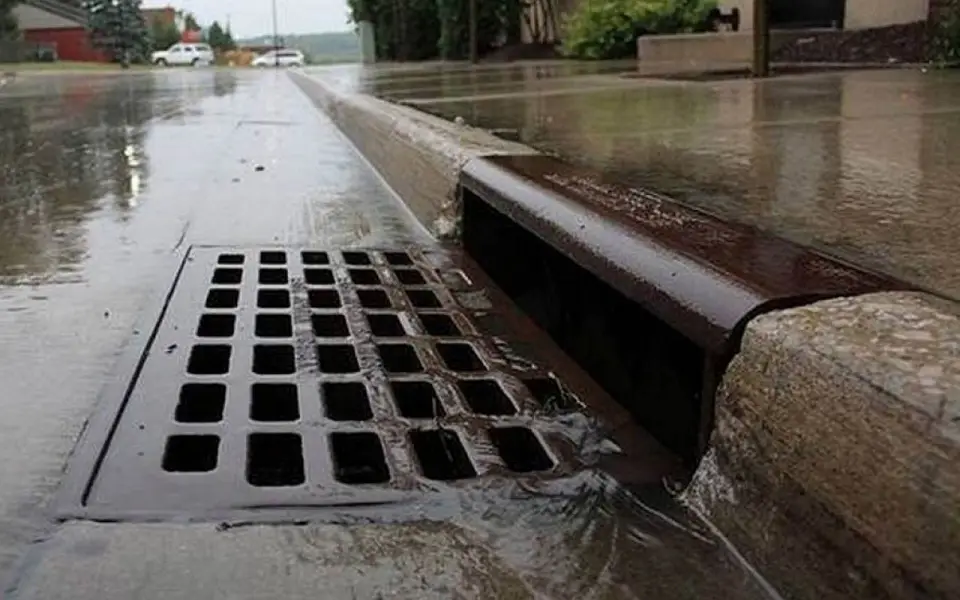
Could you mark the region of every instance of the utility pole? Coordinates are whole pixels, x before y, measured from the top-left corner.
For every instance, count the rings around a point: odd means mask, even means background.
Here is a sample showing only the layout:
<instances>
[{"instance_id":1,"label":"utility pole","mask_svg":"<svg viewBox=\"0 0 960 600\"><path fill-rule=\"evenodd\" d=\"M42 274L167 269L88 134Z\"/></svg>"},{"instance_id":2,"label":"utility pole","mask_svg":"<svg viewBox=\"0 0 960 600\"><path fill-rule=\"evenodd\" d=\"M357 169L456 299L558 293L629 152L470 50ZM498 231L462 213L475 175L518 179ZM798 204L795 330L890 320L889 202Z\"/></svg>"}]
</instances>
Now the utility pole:
<instances>
[{"instance_id":1,"label":"utility pole","mask_svg":"<svg viewBox=\"0 0 960 600\"><path fill-rule=\"evenodd\" d=\"M280 67L279 58L279 41L277 19L277 7L276 0L272 0L272 13L273 35L273 42L275 65L276 69Z\"/></svg>"},{"instance_id":2,"label":"utility pole","mask_svg":"<svg viewBox=\"0 0 960 600\"><path fill-rule=\"evenodd\" d=\"M477 0L469 0L469 55L471 63L478 63L478 45Z\"/></svg>"},{"instance_id":3,"label":"utility pole","mask_svg":"<svg viewBox=\"0 0 960 600\"><path fill-rule=\"evenodd\" d=\"M754 77L768 77L770 69L770 37L769 14L769 0L754 0L753 23L753 56L752 73Z\"/></svg>"}]
</instances>

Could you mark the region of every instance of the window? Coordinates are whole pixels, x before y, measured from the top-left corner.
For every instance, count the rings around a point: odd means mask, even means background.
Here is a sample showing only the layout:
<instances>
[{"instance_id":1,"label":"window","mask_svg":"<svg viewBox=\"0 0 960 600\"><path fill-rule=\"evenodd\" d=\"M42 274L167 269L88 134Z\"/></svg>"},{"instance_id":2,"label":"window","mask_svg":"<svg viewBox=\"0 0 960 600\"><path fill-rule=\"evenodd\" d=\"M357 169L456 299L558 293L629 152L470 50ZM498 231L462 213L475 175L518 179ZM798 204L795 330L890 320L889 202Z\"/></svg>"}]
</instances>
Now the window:
<instances>
[{"instance_id":1,"label":"window","mask_svg":"<svg viewBox=\"0 0 960 600\"><path fill-rule=\"evenodd\" d=\"M172 53L177 53L181 52L181 47L179 46L174 46L168 51Z\"/></svg>"}]
</instances>

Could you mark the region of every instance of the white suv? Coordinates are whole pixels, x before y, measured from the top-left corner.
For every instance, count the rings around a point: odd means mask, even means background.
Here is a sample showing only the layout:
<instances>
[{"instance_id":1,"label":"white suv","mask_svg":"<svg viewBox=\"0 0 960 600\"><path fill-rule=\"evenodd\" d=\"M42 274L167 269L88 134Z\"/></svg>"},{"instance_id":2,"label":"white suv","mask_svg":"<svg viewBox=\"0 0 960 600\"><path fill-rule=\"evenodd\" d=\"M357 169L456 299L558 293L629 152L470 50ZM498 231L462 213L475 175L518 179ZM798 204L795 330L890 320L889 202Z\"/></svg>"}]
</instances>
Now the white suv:
<instances>
[{"instance_id":1,"label":"white suv","mask_svg":"<svg viewBox=\"0 0 960 600\"><path fill-rule=\"evenodd\" d=\"M208 44L199 44L177 43L166 50L152 53L151 58L152 63L160 66L175 65L190 65L209 64L214 62L214 53Z\"/></svg>"},{"instance_id":2,"label":"white suv","mask_svg":"<svg viewBox=\"0 0 960 600\"><path fill-rule=\"evenodd\" d=\"M295 66L302 67L305 63L305 59L303 53L298 50L278 50L276 51L269 51L259 56L252 61L252 66L257 67L282 66Z\"/></svg>"}]
</instances>

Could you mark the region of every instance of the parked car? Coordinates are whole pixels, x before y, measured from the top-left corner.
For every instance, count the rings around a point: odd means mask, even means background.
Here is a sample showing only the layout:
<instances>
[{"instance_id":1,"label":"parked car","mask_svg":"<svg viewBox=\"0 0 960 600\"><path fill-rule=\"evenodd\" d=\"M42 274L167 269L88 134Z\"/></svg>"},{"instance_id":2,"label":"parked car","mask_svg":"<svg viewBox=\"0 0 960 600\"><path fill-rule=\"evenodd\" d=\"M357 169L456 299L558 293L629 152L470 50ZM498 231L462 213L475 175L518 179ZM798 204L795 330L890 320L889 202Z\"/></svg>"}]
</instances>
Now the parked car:
<instances>
[{"instance_id":1,"label":"parked car","mask_svg":"<svg viewBox=\"0 0 960 600\"><path fill-rule=\"evenodd\" d=\"M305 59L303 53L298 50L278 50L276 51L269 51L259 56L252 61L252 66L257 67L282 66L297 66L302 67L305 63Z\"/></svg>"},{"instance_id":2,"label":"parked car","mask_svg":"<svg viewBox=\"0 0 960 600\"><path fill-rule=\"evenodd\" d=\"M161 66L174 65L189 65L210 64L214 62L214 54L210 46L205 44L178 43L163 51L158 51L151 54L151 63Z\"/></svg>"}]
</instances>

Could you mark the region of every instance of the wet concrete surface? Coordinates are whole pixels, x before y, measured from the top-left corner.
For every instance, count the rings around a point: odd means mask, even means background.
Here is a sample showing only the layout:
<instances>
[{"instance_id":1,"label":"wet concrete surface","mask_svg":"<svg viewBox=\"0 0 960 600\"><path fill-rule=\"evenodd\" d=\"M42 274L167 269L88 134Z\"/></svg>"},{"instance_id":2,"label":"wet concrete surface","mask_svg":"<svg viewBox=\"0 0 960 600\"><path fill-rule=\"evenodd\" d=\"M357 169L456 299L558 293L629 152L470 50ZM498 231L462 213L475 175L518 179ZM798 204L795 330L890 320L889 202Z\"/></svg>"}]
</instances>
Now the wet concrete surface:
<instances>
[{"instance_id":1,"label":"wet concrete surface","mask_svg":"<svg viewBox=\"0 0 960 600\"><path fill-rule=\"evenodd\" d=\"M343 84L399 100L448 119L462 118L465 122L523 142L621 182L663 193L720 217L756 227L954 299L960 298L960 275L953 258L960 253L960 206L955 199L960 188L960 74L952 71L878 70L787 76L765 81L684 82L618 77L616 64L606 73L585 75L572 68L564 77L541 77L537 66L503 66L498 80L495 67L456 71L456 85L445 87L446 74L435 73L431 81L421 69L416 75L385 70L372 75L330 74Z\"/></svg>"},{"instance_id":2,"label":"wet concrete surface","mask_svg":"<svg viewBox=\"0 0 960 600\"><path fill-rule=\"evenodd\" d=\"M48 507L74 443L125 346L135 345L151 323L139 321L142 309L167 290L179 259L191 244L253 245L372 246L433 243L401 204L284 73L182 70L120 75L23 77L0 92L0 378L4 385L0 413L0 569L9 574L6 598L298 597L388 597L751 598L769 597L771 591L718 539L661 493L641 502L598 471L586 470L548 491L504 488L450 496L420 517L317 515L326 525L217 527L213 524L53 523Z\"/></svg>"}]
</instances>

